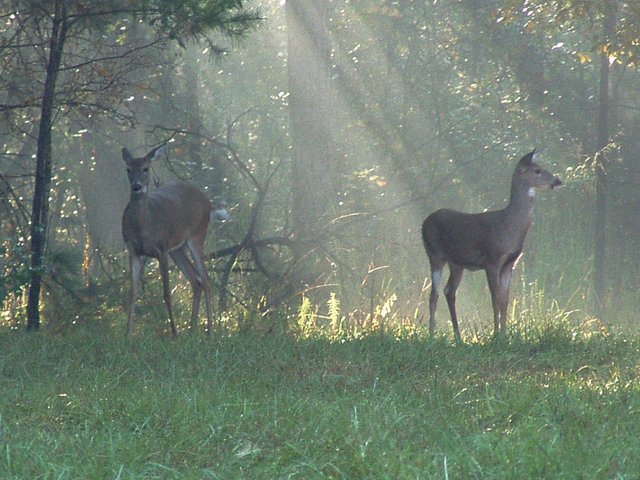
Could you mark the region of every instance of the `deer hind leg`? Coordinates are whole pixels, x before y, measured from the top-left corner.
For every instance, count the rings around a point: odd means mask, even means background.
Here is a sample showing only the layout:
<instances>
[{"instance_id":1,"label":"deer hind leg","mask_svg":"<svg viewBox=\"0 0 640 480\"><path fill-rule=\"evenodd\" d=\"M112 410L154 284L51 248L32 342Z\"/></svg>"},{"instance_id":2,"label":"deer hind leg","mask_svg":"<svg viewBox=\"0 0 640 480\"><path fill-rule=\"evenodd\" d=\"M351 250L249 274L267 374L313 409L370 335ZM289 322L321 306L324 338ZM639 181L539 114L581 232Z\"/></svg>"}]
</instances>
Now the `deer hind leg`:
<instances>
[{"instance_id":1,"label":"deer hind leg","mask_svg":"<svg viewBox=\"0 0 640 480\"><path fill-rule=\"evenodd\" d=\"M498 268L492 267L488 267L485 271L490 292L494 317L494 335L498 335L500 332L500 313L502 302L502 298L500 282L500 272Z\"/></svg>"},{"instance_id":2,"label":"deer hind leg","mask_svg":"<svg viewBox=\"0 0 640 480\"><path fill-rule=\"evenodd\" d=\"M162 281L163 287L163 296L166 307L168 312L172 334L175 338L177 336L177 332L172 310L171 295L170 287L169 282L169 266L168 257L166 252L162 252L158 258Z\"/></svg>"},{"instance_id":3,"label":"deer hind leg","mask_svg":"<svg viewBox=\"0 0 640 480\"><path fill-rule=\"evenodd\" d=\"M191 333L195 334L198 321L202 288L202 281L196 269L189 259L184 248L174 250L170 253L171 257L182 272L189 281L191 285L193 294L191 314Z\"/></svg>"},{"instance_id":4,"label":"deer hind leg","mask_svg":"<svg viewBox=\"0 0 640 480\"><path fill-rule=\"evenodd\" d=\"M460 343L461 339L455 306L456 296L456 292L462 278L464 270L463 267L450 263L449 264L450 275L444 290L445 295L449 309L452 323L456 340Z\"/></svg>"},{"instance_id":5,"label":"deer hind leg","mask_svg":"<svg viewBox=\"0 0 640 480\"><path fill-rule=\"evenodd\" d=\"M207 314L207 333L210 337L212 333L212 311L211 288L211 283L208 271L204 259L204 238L205 237L187 241L187 245L200 279L202 288L205 294L205 303Z\"/></svg>"},{"instance_id":6,"label":"deer hind leg","mask_svg":"<svg viewBox=\"0 0 640 480\"><path fill-rule=\"evenodd\" d=\"M430 262L432 284L429 299L429 309L430 313L429 322L429 331L430 335L434 334L436 325L435 316L437 303L439 295L438 289L442 279L442 271L444 267L444 263L436 262L432 260Z\"/></svg>"}]
</instances>

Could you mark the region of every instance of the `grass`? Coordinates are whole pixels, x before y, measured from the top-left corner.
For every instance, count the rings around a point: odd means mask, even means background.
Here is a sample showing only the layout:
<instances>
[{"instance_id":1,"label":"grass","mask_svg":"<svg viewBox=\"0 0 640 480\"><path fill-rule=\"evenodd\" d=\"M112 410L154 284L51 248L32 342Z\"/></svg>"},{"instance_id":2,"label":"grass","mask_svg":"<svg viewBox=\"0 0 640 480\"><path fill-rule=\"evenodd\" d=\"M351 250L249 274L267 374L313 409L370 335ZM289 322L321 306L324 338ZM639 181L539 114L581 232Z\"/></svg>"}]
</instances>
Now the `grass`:
<instances>
[{"instance_id":1,"label":"grass","mask_svg":"<svg viewBox=\"0 0 640 480\"><path fill-rule=\"evenodd\" d=\"M640 468L640 380L640 341L635 337L602 334L580 335L557 328L542 329L530 338L515 335L511 340L456 346L444 338L426 339L417 334L403 336L370 334L355 340L342 341L257 334L241 334L212 340L182 335L175 341L155 333L136 337L130 346L121 339L123 331L77 327L62 333L0 331L0 479L155 479L347 479L636 478Z\"/></svg>"}]
</instances>

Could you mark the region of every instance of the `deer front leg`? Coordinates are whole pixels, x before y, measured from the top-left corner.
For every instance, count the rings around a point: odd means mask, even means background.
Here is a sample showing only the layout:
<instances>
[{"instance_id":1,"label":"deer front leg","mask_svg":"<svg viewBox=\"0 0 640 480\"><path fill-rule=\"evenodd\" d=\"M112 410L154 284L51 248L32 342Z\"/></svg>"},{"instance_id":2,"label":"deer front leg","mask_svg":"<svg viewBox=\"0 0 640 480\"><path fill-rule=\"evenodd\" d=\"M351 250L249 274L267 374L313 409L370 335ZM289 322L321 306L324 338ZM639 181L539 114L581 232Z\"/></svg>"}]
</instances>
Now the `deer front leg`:
<instances>
[{"instance_id":1,"label":"deer front leg","mask_svg":"<svg viewBox=\"0 0 640 480\"><path fill-rule=\"evenodd\" d=\"M141 257L137 255L131 250L129 252L130 276L130 288L128 308L127 327L127 339L130 340L132 335L133 321L136 299L144 264Z\"/></svg>"},{"instance_id":2,"label":"deer front leg","mask_svg":"<svg viewBox=\"0 0 640 480\"><path fill-rule=\"evenodd\" d=\"M163 288L163 296L166 307L168 312L172 334L172 336L177 337L177 332L172 312L171 295L169 281L168 256L166 252L162 252L158 258L160 271L161 273Z\"/></svg>"},{"instance_id":3,"label":"deer front leg","mask_svg":"<svg viewBox=\"0 0 640 480\"><path fill-rule=\"evenodd\" d=\"M499 335L500 331L500 310L501 300L499 276L499 270L494 267L490 266L485 269L486 275L491 297L494 316L494 335Z\"/></svg>"},{"instance_id":4,"label":"deer front leg","mask_svg":"<svg viewBox=\"0 0 640 480\"><path fill-rule=\"evenodd\" d=\"M499 289L500 293L499 298L500 322L500 329L503 334L507 334L507 311L509 299L510 283L515 262L511 262L502 268L499 280Z\"/></svg>"}]
</instances>

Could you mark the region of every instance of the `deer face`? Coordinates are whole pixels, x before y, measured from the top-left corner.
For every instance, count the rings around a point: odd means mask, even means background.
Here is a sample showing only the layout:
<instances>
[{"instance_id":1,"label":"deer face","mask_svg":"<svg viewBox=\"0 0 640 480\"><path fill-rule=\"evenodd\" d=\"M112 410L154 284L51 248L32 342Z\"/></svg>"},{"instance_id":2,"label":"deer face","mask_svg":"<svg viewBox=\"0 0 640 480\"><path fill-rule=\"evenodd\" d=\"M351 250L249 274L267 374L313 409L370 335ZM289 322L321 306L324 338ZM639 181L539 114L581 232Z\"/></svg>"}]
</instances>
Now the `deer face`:
<instances>
[{"instance_id":1,"label":"deer face","mask_svg":"<svg viewBox=\"0 0 640 480\"><path fill-rule=\"evenodd\" d=\"M535 150L524 156L524 157L520 160L516 169L515 174L520 180L525 182L529 188L529 195L534 197L536 189L553 189L562 185L560 178L547 171L534 161L535 154Z\"/></svg>"},{"instance_id":2,"label":"deer face","mask_svg":"<svg viewBox=\"0 0 640 480\"><path fill-rule=\"evenodd\" d=\"M153 150L143 157L137 158L133 157L127 149L123 147L122 152L122 157L126 164L128 176L132 194L147 194L150 178L150 169L151 163L159 157L161 150L157 149Z\"/></svg>"}]
</instances>

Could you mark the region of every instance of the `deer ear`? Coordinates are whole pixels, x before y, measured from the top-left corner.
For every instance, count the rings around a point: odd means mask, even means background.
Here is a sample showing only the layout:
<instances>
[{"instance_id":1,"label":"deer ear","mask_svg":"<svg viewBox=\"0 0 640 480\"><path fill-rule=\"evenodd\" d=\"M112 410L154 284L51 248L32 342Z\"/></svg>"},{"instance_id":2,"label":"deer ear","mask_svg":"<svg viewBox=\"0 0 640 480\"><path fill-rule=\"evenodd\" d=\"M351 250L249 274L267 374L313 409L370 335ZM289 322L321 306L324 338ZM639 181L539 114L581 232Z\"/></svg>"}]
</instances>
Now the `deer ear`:
<instances>
[{"instance_id":1,"label":"deer ear","mask_svg":"<svg viewBox=\"0 0 640 480\"><path fill-rule=\"evenodd\" d=\"M123 147L122 150L122 156L123 160L127 163L129 163L133 158L128 149Z\"/></svg>"},{"instance_id":2,"label":"deer ear","mask_svg":"<svg viewBox=\"0 0 640 480\"><path fill-rule=\"evenodd\" d=\"M521 166L526 166L531 164L534 160L536 155L537 155L536 150L535 148L534 150L528 153L520 159L519 164Z\"/></svg>"},{"instance_id":3,"label":"deer ear","mask_svg":"<svg viewBox=\"0 0 640 480\"><path fill-rule=\"evenodd\" d=\"M166 154L166 144L164 144L158 147L157 147L149 152L146 157L147 158L152 162L159 160L161 156Z\"/></svg>"}]
</instances>

